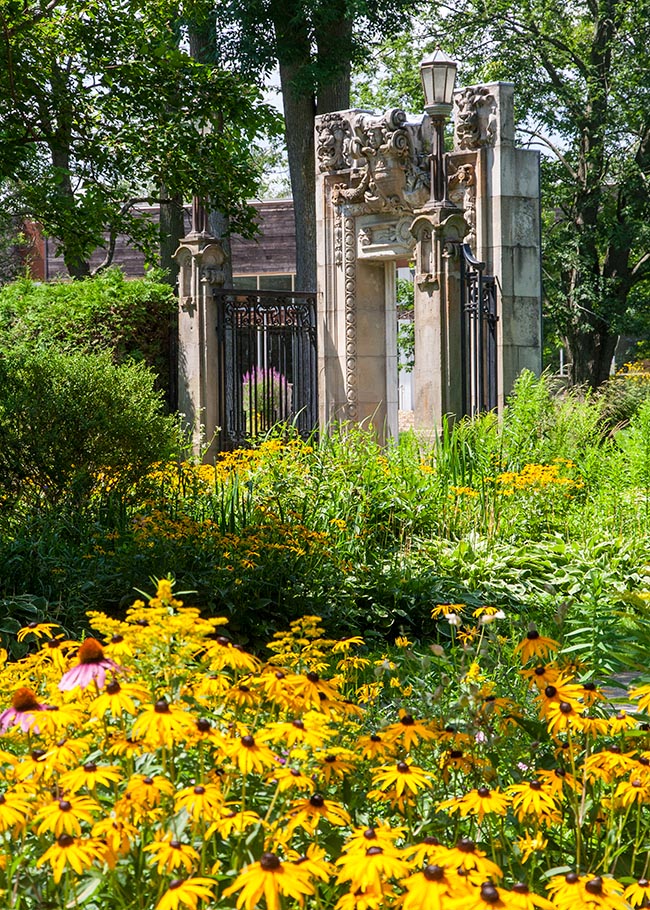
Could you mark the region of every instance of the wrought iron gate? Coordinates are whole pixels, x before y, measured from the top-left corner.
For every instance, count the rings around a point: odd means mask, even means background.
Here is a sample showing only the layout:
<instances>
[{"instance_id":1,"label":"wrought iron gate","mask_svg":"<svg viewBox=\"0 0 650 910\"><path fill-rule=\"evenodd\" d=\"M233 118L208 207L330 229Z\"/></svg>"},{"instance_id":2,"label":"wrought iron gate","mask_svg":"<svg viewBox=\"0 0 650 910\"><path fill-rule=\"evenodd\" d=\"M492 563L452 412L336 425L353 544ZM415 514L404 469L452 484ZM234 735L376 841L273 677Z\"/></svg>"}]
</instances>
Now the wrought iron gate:
<instances>
[{"instance_id":1,"label":"wrought iron gate","mask_svg":"<svg viewBox=\"0 0 650 910\"><path fill-rule=\"evenodd\" d=\"M482 274L486 264L475 258L468 244L461 244L461 360L464 415L470 416L497 408L497 352L496 325L498 320L495 277Z\"/></svg>"},{"instance_id":2,"label":"wrought iron gate","mask_svg":"<svg viewBox=\"0 0 650 910\"><path fill-rule=\"evenodd\" d=\"M246 444L252 439L263 434L279 421L291 421L302 437L307 437L316 428L318 420L316 338L316 295L308 293L263 291L243 289L214 289L217 314L218 360L217 364L219 445L220 450L227 450Z\"/></svg>"}]
</instances>

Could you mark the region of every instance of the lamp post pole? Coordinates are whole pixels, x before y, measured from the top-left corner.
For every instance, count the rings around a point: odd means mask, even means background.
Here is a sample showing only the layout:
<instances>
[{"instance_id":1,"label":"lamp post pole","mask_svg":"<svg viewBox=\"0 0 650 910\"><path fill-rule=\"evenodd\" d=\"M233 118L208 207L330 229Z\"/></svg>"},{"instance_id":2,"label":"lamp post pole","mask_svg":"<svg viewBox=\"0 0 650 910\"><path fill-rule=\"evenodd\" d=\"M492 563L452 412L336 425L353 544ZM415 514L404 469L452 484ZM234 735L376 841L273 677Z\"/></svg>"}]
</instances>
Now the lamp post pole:
<instances>
[{"instance_id":1,"label":"lamp post pole","mask_svg":"<svg viewBox=\"0 0 650 910\"><path fill-rule=\"evenodd\" d=\"M430 118L433 129L431 163L431 203L437 206L450 206L451 204L447 198L447 184L444 139L445 124L451 113L457 66L456 62L437 49L434 53L423 59L420 66L421 76L425 100L425 110Z\"/></svg>"}]
</instances>

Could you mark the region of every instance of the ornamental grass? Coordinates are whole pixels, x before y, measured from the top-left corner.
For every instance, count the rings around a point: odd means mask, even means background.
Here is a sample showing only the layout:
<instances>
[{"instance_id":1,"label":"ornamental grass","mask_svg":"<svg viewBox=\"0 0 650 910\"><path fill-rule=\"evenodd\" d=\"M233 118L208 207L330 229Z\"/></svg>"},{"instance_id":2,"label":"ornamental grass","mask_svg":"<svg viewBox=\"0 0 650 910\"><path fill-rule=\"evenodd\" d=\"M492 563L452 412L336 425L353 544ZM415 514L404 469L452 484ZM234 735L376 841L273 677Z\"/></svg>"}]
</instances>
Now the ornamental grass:
<instances>
[{"instance_id":1,"label":"ornamental grass","mask_svg":"<svg viewBox=\"0 0 650 910\"><path fill-rule=\"evenodd\" d=\"M456 632L447 644L416 648L405 636L381 655L368 651L361 636L328 640L317 616L304 616L273 637L266 661L243 650L226 633L224 620L183 605L170 580L161 580L153 597L135 602L120 620L94 611L87 616L93 634L78 642L67 637L52 623L34 623L18 633L32 647L27 655L13 662L3 653L0 680L4 709L0 715L0 903L21 910L83 907L93 910L178 910L184 908L383 910L511 910L650 907L650 734L645 711L650 707L650 688L641 677L624 696L625 706L608 699L587 666L571 664L558 651L558 642L531 626L521 643L500 634L504 612L488 604L470 612L464 604L435 605L432 613Z\"/></svg>"}]
</instances>

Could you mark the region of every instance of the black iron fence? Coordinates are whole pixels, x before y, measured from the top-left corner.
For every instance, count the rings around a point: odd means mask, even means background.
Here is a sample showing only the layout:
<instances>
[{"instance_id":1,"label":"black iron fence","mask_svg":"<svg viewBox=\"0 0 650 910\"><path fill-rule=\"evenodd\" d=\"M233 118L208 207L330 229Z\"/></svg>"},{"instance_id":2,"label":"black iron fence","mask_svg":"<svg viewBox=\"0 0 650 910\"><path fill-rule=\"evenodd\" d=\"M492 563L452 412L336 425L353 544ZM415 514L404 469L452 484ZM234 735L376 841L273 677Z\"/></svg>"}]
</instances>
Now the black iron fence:
<instances>
[{"instance_id":1,"label":"black iron fence","mask_svg":"<svg viewBox=\"0 0 650 910\"><path fill-rule=\"evenodd\" d=\"M217 313L218 361L218 445L222 451L244 445L263 434L280 421L290 421L305 438L316 428L318 419L317 380L316 295L308 293L264 291L241 289L214 289Z\"/></svg>"},{"instance_id":2,"label":"black iron fence","mask_svg":"<svg viewBox=\"0 0 650 910\"><path fill-rule=\"evenodd\" d=\"M496 282L494 277L482 274L486 265L474 256L468 244L461 244L461 360L464 415L470 416L497 408L497 348L496 325L498 320L497 311Z\"/></svg>"}]
</instances>

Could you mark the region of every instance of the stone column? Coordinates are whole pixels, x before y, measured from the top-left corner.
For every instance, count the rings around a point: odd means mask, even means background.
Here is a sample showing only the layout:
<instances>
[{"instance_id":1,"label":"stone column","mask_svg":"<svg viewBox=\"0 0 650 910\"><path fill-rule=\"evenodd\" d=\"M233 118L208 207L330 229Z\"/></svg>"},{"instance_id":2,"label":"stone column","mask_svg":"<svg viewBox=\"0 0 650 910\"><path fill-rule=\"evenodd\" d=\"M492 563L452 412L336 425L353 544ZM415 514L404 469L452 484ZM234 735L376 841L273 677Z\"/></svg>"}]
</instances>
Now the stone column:
<instances>
[{"instance_id":1,"label":"stone column","mask_svg":"<svg viewBox=\"0 0 650 910\"><path fill-rule=\"evenodd\" d=\"M396 314L394 265L397 259L411 259L415 240L409 231L414 212L428 199L428 151L430 147L430 126L427 119L409 123L402 111L392 110L380 115L364 111L346 111L323 115L316 122L317 176L317 229L319 313L319 396L320 422L322 429L335 421L351 421L371 425L380 441L398 433Z\"/></svg>"},{"instance_id":2,"label":"stone column","mask_svg":"<svg viewBox=\"0 0 650 910\"><path fill-rule=\"evenodd\" d=\"M224 254L219 243L207 232L194 230L182 240L174 256L179 264L179 408L191 436L193 453L211 462L215 454L214 438L218 428L217 398L217 365L216 304L212 292L213 287L222 286Z\"/></svg>"},{"instance_id":3,"label":"stone column","mask_svg":"<svg viewBox=\"0 0 650 910\"><path fill-rule=\"evenodd\" d=\"M452 418L462 413L461 333L459 245L468 230L461 210L453 206L433 204L424 207L417 215L411 227L416 243L416 269L414 293L415 349L414 372L414 425L417 430L432 431L440 428L443 416L448 415Z\"/></svg>"},{"instance_id":4,"label":"stone column","mask_svg":"<svg viewBox=\"0 0 650 910\"><path fill-rule=\"evenodd\" d=\"M478 259L486 262L486 274L493 274L497 281L498 315L497 331L498 357L498 393L500 410L520 372L525 368L541 373L542 332L541 309L541 230L539 168L539 152L516 147L513 107L514 89L512 84L500 82L463 88L455 93L454 123L455 127L454 152L449 154L450 198L463 206L469 226L468 241Z\"/></svg>"}]
</instances>

